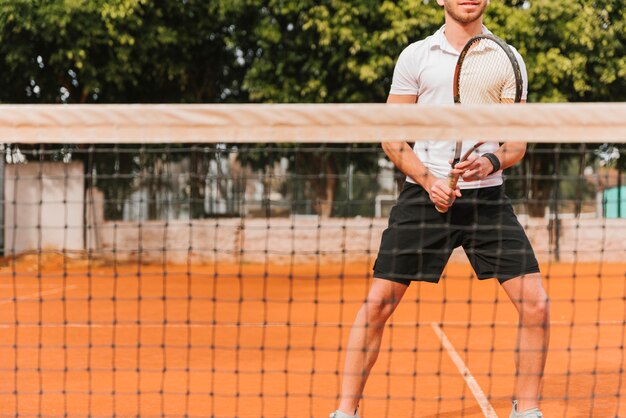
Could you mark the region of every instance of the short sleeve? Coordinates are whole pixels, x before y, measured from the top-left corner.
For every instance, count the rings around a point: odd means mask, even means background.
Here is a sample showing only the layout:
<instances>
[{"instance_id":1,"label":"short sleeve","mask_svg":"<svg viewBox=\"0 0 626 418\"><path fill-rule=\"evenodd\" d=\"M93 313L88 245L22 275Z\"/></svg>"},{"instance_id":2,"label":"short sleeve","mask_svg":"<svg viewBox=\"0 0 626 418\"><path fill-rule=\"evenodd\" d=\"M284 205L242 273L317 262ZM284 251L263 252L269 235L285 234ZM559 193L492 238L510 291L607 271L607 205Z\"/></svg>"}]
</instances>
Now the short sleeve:
<instances>
[{"instance_id":1,"label":"short sleeve","mask_svg":"<svg viewBox=\"0 0 626 418\"><path fill-rule=\"evenodd\" d=\"M398 59L394 71L390 94L403 95L417 95L419 90L419 85L415 71L416 63L413 62L414 58L413 49L411 45L403 50Z\"/></svg>"}]
</instances>

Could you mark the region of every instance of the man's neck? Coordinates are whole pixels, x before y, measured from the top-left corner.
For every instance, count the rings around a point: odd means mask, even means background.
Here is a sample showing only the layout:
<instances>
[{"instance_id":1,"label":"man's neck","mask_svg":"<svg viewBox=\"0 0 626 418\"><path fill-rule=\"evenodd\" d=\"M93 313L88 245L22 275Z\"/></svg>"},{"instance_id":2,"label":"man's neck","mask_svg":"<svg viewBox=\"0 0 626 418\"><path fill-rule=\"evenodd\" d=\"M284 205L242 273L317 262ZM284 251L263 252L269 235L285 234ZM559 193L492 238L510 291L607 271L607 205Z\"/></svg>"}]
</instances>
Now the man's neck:
<instances>
[{"instance_id":1,"label":"man's neck","mask_svg":"<svg viewBox=\"0 0 626 418\"><path fill-rule=\"evenodd\" d=\"M446 16L445 23L445 37L453 48L460 52L471 37L482 34L483 30L482 18L475 21L468 24L462 24Z\"/></svg>"}]
</instances>

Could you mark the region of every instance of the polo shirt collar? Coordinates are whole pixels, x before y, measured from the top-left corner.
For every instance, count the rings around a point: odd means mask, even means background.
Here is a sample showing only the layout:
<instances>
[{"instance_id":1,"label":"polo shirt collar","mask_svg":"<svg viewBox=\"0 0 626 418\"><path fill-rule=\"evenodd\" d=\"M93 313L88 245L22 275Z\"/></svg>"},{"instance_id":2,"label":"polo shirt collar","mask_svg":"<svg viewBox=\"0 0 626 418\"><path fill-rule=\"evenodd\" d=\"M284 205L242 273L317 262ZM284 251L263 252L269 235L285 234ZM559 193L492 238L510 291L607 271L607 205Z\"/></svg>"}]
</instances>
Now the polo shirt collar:
<instances>
[{"instance_id":1,"label":"polo shirt collar","mask_svg":"<svg viewBox=\"0 0 626 418\"><path fill-rule=\"evenodd\" d=\"M431 49L437 48L441 50L452 54L459 55L459 51L452 47L445 36L445 23L434 35L431 45ZM491 30L490 32L483 24L482 29L483 29L482 34L492 34Z\"/></svg>"}]
</instances>

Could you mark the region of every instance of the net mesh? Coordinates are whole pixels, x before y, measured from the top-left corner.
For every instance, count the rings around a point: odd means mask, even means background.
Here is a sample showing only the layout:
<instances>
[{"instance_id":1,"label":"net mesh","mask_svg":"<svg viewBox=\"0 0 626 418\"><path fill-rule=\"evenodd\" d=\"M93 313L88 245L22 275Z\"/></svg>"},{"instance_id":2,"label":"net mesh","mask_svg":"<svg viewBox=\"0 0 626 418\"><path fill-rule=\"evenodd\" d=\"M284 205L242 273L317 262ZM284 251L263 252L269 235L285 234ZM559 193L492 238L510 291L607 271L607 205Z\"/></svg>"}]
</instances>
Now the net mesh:
<instances>
[{"instance_id":1,"label":"net mesh","mask_svg":"<svg viewBox=\"0 0 626 418\"><path fill-rule=\"evenodd\" d=\"M196 129L151 124L145 108L110 107L102 112L117 121L105 141L96 142L89 115L93 108L70 108L76 118L68 125L67 107L13 107L15 117L0 127L13 133L3 146L2 173L3 256L0 276L0 416L188 416L243 417L324 416L337 407L348 335L356 313L366 298L381 237L403 181L377 143L347 141L366 122L392 126L399 116L380 117L380 105L363 106L357 111L372 118L350 118L340 109L284 107L295 114L308 114L307 127L323 126L328 142L300 142L289 125L274 124L254 141L252 125L241 143L242 131L222 131L222 140L199 138L218 123L199 117L207 108L158 108L183 120L197 119ZM551 340L542 393L542 410L546 416L626 416L623 385L626 293L625 284L626 188L624 184L623 105L605 105L602 131L579 120L576 130L587 141L560 141L537 127L554 106L504 106L508 108L528 107L526 122L503 126L512 137L541 132L542 142L530 143L524 161L506 172L506 190L539 260L552 311ZM495 280L477 281L463 251L454 251L439 284L412 284L385 329L382 346L359 406L362 416L508 416L516 373L514 354L517 346L518 318L511 302ZM485 109L460 111L470 130L500 124L501 109ZM251 106L259 126L281 117L276 107ZM331 127L319 115L327 112L344 125ZM56 128L70 134L62 144L55 142ZM449 139L443 125L434 138ZM573 105L562 114L576 114L578 107ZM156 139L141 142L134 135ZM275 141L283 133L290 141Z\"/></svg>"}]
</instances>

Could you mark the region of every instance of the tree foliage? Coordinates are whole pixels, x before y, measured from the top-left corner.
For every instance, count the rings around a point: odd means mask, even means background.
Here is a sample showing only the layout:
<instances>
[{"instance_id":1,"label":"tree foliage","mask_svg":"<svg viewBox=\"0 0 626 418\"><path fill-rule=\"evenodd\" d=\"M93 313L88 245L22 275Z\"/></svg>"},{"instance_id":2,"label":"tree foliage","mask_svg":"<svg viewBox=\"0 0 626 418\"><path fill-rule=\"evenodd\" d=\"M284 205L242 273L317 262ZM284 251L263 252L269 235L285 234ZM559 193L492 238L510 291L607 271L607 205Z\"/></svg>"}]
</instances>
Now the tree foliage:
<instances>
[{"instance_id":1,"label":"tree foliage","mask_svg":"<svg viewBox=\"0 0 626 418\"><path fill-rule=\"evenodd\" d=\"M492 4L486 20L488 26L518 48L525 58L529 75L529 100L535 102L626 101L626 13L621 0L585 0L573 2L546 0L533 0L512 8L496 1Z\"/></svg>"},{"instance_id":2,"label":"tree foliage","mask_svg":"<svg viewBox=\"0 0 626 418\"><path fill-rule=\"evenodd\" d=\"M405 46L429 34L442 24L443 14L438 8L413 0L400 2L365 0L348 0L287 2L280 0L269 0L260 8L253 34L256 40L254 46L257 55L246 74L244 85L252 100L267 102L379 102L385 98L388 90L395 60Z\"/></svg>"},{"instance_id":3,"label":"tree foliage","mask_svg":"<svg viewBox=\"0 0 626 418\"><path fill-rule=\"evenodd\" d=\"M245 75L244 68L237 56L237 49L229 40L233 30L227 22L233 19L245 19L246 15L243 11L234 16L220 5L227 0L200 1L102 0L0 0L0 61L2 65L0 84L0 101L17 103L164 102L213 102L245 97L240 87L240 81Z\"/></svg>"},{"instance_id":4,"label":"tree foliage","mask_svg":"<svg viewBox=\"0 0 626 418\"><path fill-rule=\"evenodd\" d=\"M0 100L4 102L216 102L227 101L288 102L379 102L385 100L396 58L405 46L434 32L443 23L443 12L434 0L304 0L297 2L280 0L37 0L0 0L0 72ZM529 72L531 101L626 101L626 11L621 0L493 0L486 15L486 26L518 48L526 60Z\"/></svg>"}]
</instances>

